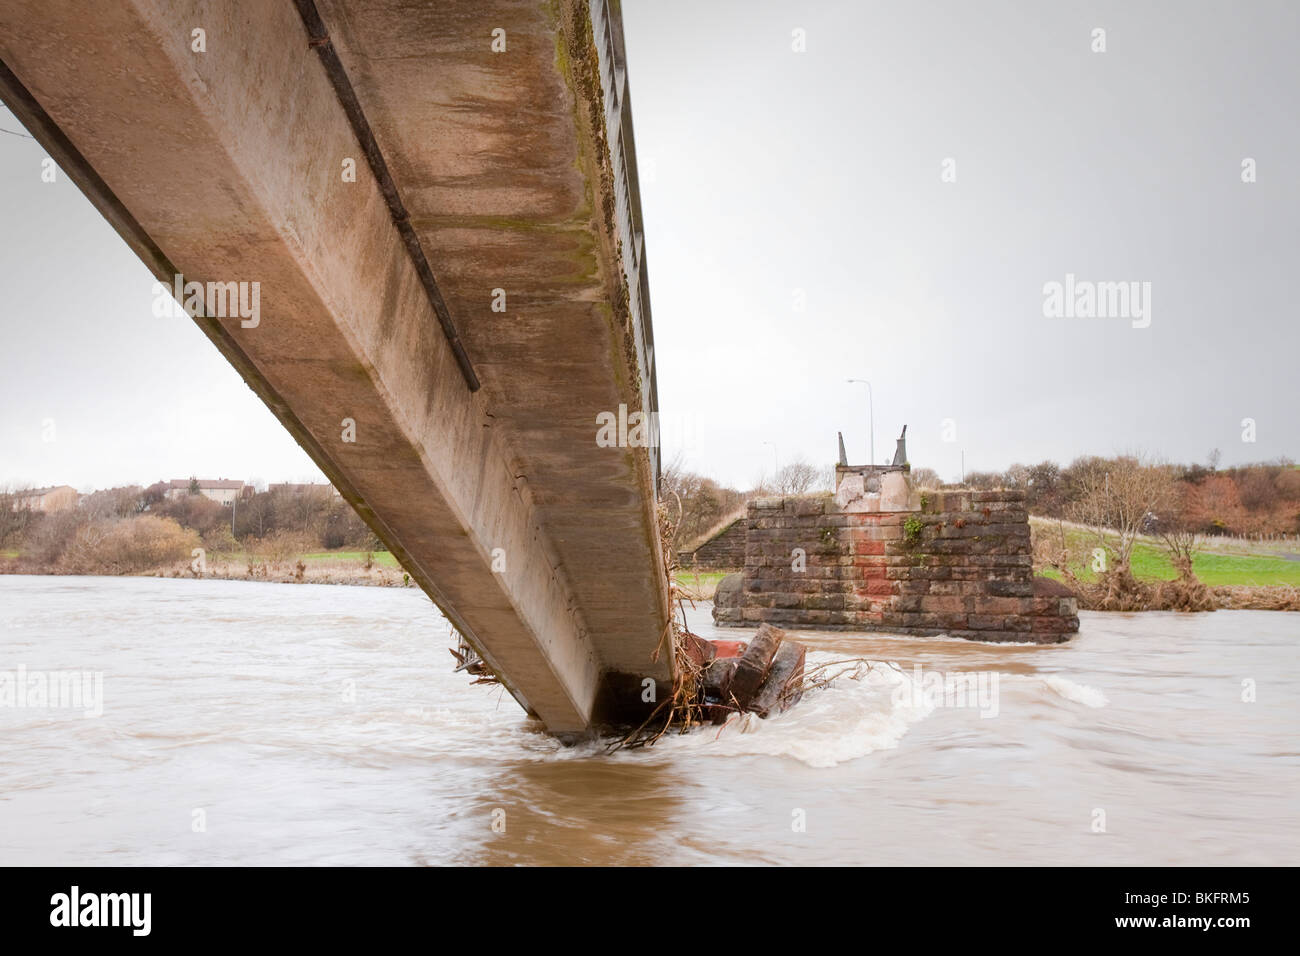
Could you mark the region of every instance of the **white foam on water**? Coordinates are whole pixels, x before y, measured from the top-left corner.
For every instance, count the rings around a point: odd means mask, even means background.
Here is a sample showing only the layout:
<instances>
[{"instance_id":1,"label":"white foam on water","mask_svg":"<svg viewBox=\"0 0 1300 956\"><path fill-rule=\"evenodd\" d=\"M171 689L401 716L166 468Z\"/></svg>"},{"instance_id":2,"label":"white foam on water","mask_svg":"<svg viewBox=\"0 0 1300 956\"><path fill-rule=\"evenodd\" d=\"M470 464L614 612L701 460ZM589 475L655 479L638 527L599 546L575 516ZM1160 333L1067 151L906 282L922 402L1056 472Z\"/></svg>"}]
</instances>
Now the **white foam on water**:
<instances>
[{"instance_id":1,"label":"white foam on water","mask_svg":"<svg viewBox=\"0 0 1300 956\"><path fill-rule=\"evenodd\" d=\"M764 719L752 714L735 715L723 726L706 726L685 734L670 733L659 739L652 747L618 751L615 758L644 759L659 755L707 754L713 756L781 756L796 759L812 767L827 768L897 746L912 724L928 716L935 708L919 694L911 693L914 683L908 675L886 664L860 668L861 677L841 676L825 689L812 690L789 712ZM608 742L556 749L534 745L544 759L579 759L595 756L608 750ZM807 668L841 659L831 654L808 654Z\"/></svg>"},{"instance_id":2,"label":"white foam on water","mask_svg":"<svg viewBox=\"0 0 1300 956\"><path fill-rule=\"evenodd\" d=\"M831 686L806 693L800 702L786 713L763 719L753 714L734 715L724 726L705 726L684 734L668 733L650 747L614 751L614 759L653 759L655 755L671 757L693 754L716 756L773 756L794 758L812 767L828 768L897 746L912 725L930 715L937 706L906 670L878 661L869 670L864 664L858 677L840 676ZM1106 707L1110 701L1101 690L1059 675L1039 676L998 672L1001 682L1038 687L1068 701L1091 708ZM586 759L607 756L615 741L607 739L566 746L535 731L519 741L532 756L544 760ZM808 668L839 659L833 654L809 654Z\"/></svg>"},{"instance_id":3,"label":"white foam on water","mask_svg":"<svg viewBox=\"0 0 1300 956\"><path fill-rule=\"evenodd\" d=\"M831 767L897 746L912 725L930 714L935 708L920 695L912 693L912 679L898 670L879 664L860 678L840 677L830 687L809 692L790 711L764 720L752 714L737 715L721 728L681 738L683 748L725 755L763 755L791 757L813 767Z\"/></svg>"},{"instance_id":4,"label":"white foam on water","mask_svg":"<svg viewBox=\"0 0 1300 956\"><path fill-rule=\"evenodd\" d=\"M1109 705L1109 700L1104 692L1092 686L1075 681L1060 675L1049 675L1045 676L1001 673L999 678L1004 682L1035 686L1049 691L1060 698L1092 708L1101 708Z\"/></svg>"},{"instance_id":5,"label":"white foam on water","mask_svg":"<svg viewBox=\"0 0 1300 956\"><path fill-rule=\"evenodd\" d=\"M1103 692L1096 688L1076 682L1058 675L1052 675L1042 679L1042 683L1049 689L1064 699L1083 704L1091 708L1100 708L1108 705L1109 700Z\"/></svg>"}]
</instances>

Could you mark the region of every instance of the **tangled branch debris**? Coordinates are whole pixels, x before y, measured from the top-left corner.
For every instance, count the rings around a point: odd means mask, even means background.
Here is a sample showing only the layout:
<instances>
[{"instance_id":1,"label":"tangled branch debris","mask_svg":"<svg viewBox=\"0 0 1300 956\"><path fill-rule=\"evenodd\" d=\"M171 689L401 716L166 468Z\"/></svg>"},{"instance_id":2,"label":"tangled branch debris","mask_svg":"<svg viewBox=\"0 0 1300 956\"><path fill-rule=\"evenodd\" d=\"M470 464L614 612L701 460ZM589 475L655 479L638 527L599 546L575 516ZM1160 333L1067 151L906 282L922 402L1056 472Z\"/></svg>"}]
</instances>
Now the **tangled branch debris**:
<instances>
[{"instance_id":1,"label":"tangled branch debris","mask_svg":"<svg viewBox=\"0 0 1300 956\"><path fill-rule=\"evenodd\" d=\"M458 635L458 645L456 649L448 649L458 663L453 672L457 673L464 671L476 677L472 684L501 684L500 680L472 646L467 643L462 636Z\"/></svg>"},{"instance_id":2,"label":"tangled branch debris","mask_svg":"<svg viewBox=\"0 0 1300 956\"><path fill-rule=\"evenodd\" d=\"M663 562L673 611L664 639L671 641L677 673L672 692L638 727L611 746L610 751L651 745L669 732L684 733L708 723L726 724L733 716L755 714L761 719L785 710L797 702L804 691L806 649L771 624L763 624L749 644L708 641L691 632L687 624L685 605L690 599L676 583L677 561L671 545L675 530L666 510L661 507L659 514Z\"/></svg>"},{"instance_id":3,"label":"tangled branch debris","mask_svg":"<svg viewBox=\"0 0 1300 956\"><path fill-rule=\"evenodd\" d=\"M702 668L698 647L707 642L690 632L686 622L685 603L688 599L676 582L677 560L672 544L677 529L663 504L658 507L659 537L661 548L661 561L667 578L670 610L669 621L653 659L657 660L666 643L670 643L677 668L672 693L659 704L643 723L609 748L609 752L651 745L671 729L683 733L704 723L704 703L702 695Z\"/></svg>"},{"instance_id":4,"label":"tangled branch debris","mask_svg":"<svg viewBox=\"0 0 1300 956\"><path fill-rule=\"evenodd\" d=\"M823 664L805 673L806 649L769 624L763 624L748 645L707 640L689 631L685 604L692 599L676 582L677 560L672 544L676 527L663 504L658 511L662 567L666 576L670 614L659 644L652 657L655 661L667 650L673 655L675 676L671 691L640 724L610 746L607 752L651 746L667 733L685 733L709 723L724 724L735 714L756 714L760 719L792 707L806 690L829 685L840 673L828 675ZM452 654L457 664L455 672L465 671L476 677L475 684L499 684L501 680L462 637ZM852 662L857 668L870 662Z\"/></svg>"}]
</instances>

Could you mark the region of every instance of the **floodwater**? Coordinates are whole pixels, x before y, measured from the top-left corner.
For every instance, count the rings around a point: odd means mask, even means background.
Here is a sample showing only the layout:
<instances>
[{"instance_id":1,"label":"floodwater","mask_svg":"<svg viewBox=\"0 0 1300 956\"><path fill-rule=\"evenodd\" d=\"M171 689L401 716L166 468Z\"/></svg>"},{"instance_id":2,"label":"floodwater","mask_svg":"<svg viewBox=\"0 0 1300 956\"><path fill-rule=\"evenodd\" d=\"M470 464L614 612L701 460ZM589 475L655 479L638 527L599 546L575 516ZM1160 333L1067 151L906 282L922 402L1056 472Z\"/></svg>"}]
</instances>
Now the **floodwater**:
<instances>
[{"instance_id":1,"label":"floodwater","mask_svg":"<svg viewBox=\"0 0 1300 956\"><path fill-rule=\"evenodd\" d=\"M1300 614L1266 612L1083 614L1082 632L1066 646L1012 646L836 633L805 632L814 664L853 656L888 662L815 692L782 717L664 738L653 748L607 755L598 743L565 748L539 732L508 696L451 672L451 631L418 590L191 580L0 576L0 864L1063 864L1295 864L1300 861L1300 707ZM89 679L75 708L54 692L58 673L102 672L102 698ZM943 675L973 674L984 694L944 693ZM713 637L707 604L692 611L692 628Z\"/></svg>"}]
</instances>

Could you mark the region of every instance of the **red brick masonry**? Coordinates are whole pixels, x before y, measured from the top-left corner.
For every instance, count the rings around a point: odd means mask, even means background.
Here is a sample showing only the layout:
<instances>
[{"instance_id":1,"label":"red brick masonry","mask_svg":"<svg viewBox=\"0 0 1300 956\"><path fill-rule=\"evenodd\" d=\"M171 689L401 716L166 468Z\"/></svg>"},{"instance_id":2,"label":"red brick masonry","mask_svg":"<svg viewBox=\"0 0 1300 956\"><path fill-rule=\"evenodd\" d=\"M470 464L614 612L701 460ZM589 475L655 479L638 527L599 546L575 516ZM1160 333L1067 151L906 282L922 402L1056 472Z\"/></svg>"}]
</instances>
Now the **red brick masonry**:
<instances>
[{"instance_id":1,"label":"red brick masonry","mask_svg":"<svg viewBox=\"0 0 1300 956\"><path fill-rule=\"evenodd\" d=\"M1054 643L1067 640L1079 627L1075 598L1045 595L1033 577L1029 524L1022 491L925 492L919 512L840 513L832 496L758 499L750 503L746 519L746 554L743 584L738 600L720 597L713 614L718 624L745 627L768 622L782 627L869 630L920 635L944 634L976 640Z\"/></svg>"}]
</instances>

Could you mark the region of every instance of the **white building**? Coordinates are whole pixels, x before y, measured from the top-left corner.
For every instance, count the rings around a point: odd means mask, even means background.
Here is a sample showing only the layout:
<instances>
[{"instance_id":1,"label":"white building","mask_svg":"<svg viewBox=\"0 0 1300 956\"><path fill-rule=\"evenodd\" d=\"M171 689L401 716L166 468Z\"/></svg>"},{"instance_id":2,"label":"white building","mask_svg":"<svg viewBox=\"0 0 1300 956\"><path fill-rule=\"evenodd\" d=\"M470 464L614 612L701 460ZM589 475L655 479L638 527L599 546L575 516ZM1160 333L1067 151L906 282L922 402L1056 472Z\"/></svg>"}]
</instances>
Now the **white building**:
<instances>
[{"instance_id":1,"label":"white building","mask_svg":"<svg viewBox=\"0 0 1300 956\"><path fill-rule=\"evenodd\" d=\"M173 479L167 483L166 498L175 499L195 492L224 505L230 505L244 494L245 482L238 480L212 479Z\"/></svg>"}]
</instances>

